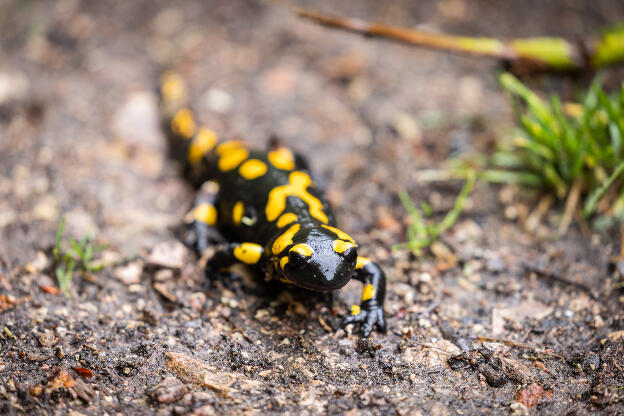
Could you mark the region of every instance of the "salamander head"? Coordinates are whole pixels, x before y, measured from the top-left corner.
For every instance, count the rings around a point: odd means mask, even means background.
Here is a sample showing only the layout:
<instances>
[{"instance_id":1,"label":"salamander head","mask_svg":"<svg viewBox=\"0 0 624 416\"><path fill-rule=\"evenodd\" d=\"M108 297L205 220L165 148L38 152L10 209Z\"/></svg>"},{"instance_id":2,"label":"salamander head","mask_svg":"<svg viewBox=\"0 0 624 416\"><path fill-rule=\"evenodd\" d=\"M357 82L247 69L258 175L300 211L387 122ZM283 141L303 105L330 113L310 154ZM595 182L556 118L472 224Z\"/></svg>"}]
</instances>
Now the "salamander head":
<instances>
[{"instance_id":1,"label":"salamander head","mask_svg":"<svg viewBox=\"0 0 624 416\"><path fill-rule=\"evenodd\" d=\"M309 289L324 291L336 290L346 285L354 273L357 257L356 245L352 238L345 233L335 228L326 225L302 227L298 224L294 224L274 241L273 252L276 257L276 268L281 278L296 285Z\"/></svg>"}]
</instances>

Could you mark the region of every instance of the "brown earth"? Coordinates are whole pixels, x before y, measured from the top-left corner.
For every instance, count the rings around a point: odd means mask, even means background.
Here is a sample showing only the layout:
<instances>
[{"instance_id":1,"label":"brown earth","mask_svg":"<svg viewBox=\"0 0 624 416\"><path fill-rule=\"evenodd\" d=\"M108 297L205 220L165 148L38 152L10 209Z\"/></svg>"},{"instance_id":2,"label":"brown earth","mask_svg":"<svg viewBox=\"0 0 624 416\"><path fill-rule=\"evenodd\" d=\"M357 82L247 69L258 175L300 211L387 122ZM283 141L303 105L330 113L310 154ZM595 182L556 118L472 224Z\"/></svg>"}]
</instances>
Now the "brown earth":
<instances>
[{"instance_id":1,"label":"brown earth","mask_svg":"<svg viewBox=\"0 0 624 416\"><path fill-rule=\"evenodd\" d=\"M287 413L310 414L624 414L624 321L619 232L599 234L575 223L564 237L555 236L561 208L552 209L527 231L527 218L538 204L539 195L518 188L478 185L459 221L424 258L389 248L404 239L407 216L396 195L406 188L416 200L429 202L438 220L453 204L460 182L424 182L418 179L418 169L436 167L447 158L491 149L495 140L508 134L512 121L509 106L496 83L497 62L421 50L329 30L298 20L281 7L262 1L216 1L171 3L162 1L0 1L0 414L140 414ZM198 260L175 239L193 193L165 158L164 139L158 128L155 82L161 69L175 66L192 86L193 103L203 121L225 136L241 138L261 148L273 134L309 158L313 167L324 175L342 227L358 240L362 254L377 258L391 279L386 307L390 330L362 342L353 328L339 329L339 319L359 297L359 285L352 283L334 301L239 276L208 286ZM465 34L507 37L558 35L576 39L624 18L624 3L612 1L376 1L306 3L307 7L394 24ZM67 220L66 234L79 237L91 230L99 244L106 244L103 271L73 278L70 299L58 294L51 260L55 231L62 216ZM534 84L570 96L576 81L542 76Z\"/></svg>"}]
</instances>

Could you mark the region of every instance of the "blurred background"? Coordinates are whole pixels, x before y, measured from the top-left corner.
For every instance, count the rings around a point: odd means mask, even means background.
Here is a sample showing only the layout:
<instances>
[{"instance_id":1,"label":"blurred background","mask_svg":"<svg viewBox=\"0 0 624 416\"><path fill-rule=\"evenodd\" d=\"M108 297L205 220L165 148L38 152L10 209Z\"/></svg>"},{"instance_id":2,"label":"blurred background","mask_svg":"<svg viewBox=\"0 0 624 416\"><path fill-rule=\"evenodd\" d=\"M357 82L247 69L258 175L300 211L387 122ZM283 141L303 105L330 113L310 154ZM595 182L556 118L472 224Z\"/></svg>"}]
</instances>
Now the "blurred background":
<instances>
[{"instance_id":1,"label":"blurred background","mask_svg":"<svg viewBox=\"0 0 624 416\"><path fill-rule=\"evenodd\" d=\"M622 318L624 263L619 239L589 230L579 216L561 239L556 233L566 201L515 186L478 182L452 226L425 254L390 248L403 240L414 221L397 196L405 190L426 215L439 222L453 207L464 180L421 181L420 170L438 168L451 158L491 153L515 125L512 107L498 82L501 64L495 60L421 49L325 28L296 17L288 8L261 0L157 1L0 0L0 322L0 413L23 412L49 406L51 413L65 411L181 414L202 407L205 413L245 411L307 413L453 414L527 412L530 406L551 414L621 411L622 380ZM174 238L194 195L168 159L159 123L156 90L159 73L168 67L178 70L190 86L192 105L202 122L226 138L242 139L262 149L273 136L308 158L313 168L324 176L340 225L359 242L358 252L382 263L390 282L385 306L390 331L363 343L354 331L339 329L338 321L360 297L360 285L348 285L333 304L297 292L263 293L264 287L238 279L209 286L197 259ZM510 38L561 36L573 42L591 37L624 19L624 2L612 0L408 0L297 1L311 10L448 34ZM105 248L98 268L82 264L63 289L72 299L59 295L60 273L56 267L70 262L52 249L69 245L54 237L62 217L66 220L65 235L79 238L89 233ZM187 370L188 358L171 360L170 350L198 358L225 377L237 380L235 400L169 376ZM557 91L564 101L575 100L593 75L555 76L542 74L524 80L544 96ZM84 380L79 399L62 385L58 369L74 367L66 381ZM603 72L605 88L621 86L622 67ZM478 342L477 336L509 338L512 344Z\"/></svg>"}]
</instances>

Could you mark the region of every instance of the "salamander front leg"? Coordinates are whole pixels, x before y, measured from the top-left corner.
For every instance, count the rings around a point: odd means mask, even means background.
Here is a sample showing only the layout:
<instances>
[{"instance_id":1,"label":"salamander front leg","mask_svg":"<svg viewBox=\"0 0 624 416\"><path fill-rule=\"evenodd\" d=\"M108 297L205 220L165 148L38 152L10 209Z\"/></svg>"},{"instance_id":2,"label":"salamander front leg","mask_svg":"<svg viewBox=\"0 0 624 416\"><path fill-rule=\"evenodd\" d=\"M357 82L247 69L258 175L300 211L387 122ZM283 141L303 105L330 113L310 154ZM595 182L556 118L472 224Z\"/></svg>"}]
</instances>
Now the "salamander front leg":
<instances>
[{"instance_id":1,"label":"salamander front leg","mask_svg":"<svg viewBox=\"0 0 624 416\"><path fill-rule=\"evenodd\" d=\"M205 271L206 275L209 279L214 275L224 271L235 263L242 263L249 266L259 266L263 264L264 252L264 247L255 243L243 242L245 243L229 243L215 253L207 262Z\"/></svg>"},{"instance_id":2,"label":"salamander front leg","mask_svg":"<svg viewBox=\"0 0 624 416\"><path fill-rule=\"evenodd\" d=\"M202 186L199 192L192 209L186 216L185 221L191 228L191 235L187 242L191 246L200 253L207 247L210 240L223 241L215 227L218 215L216 207L218 199L219 185L213 181L207 181Z\"/></svg>"},{"instance_id":3,"label":"salamander front leg","mask_svg":"<svg viewBox=\"0 0 624 416\"><path fill-rule=\"evenodd\" d=\"M365 257L358 257L357 260L354 278L362 282L363 286L361 304L352 306L352 315L345 318L342 324L360 323L362 329L363 337L367 339L376 325L380 332L386 332L386 325L383 306L386 288L386 279L383 271L378 264Z\"/></svg>"}]
</instances>

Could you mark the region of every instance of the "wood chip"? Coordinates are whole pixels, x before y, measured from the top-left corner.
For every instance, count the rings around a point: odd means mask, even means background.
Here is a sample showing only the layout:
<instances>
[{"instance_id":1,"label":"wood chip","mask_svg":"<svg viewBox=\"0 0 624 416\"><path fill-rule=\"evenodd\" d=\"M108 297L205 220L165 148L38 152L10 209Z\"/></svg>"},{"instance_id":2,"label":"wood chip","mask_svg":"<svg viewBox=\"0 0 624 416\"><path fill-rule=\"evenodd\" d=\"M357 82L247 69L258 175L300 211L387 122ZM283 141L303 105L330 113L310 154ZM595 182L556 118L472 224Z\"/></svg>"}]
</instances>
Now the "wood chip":
<instances>
[{"instance_id":1,"label":"wood chip","mask_svg":"<svg viewBox=\"0 0 624 416\"><path fill-rule=\"evenodd\" d=\"M167 365L169 370L185 381L199 385L208 388L229 398L229 393L233 391L231 386L237 380L242 388L258 387L261 383L259 381L253 380L234 373L228 373L220 371L200 360L192 358L180 353L170 352L166 352L165 355L168 360Z\"/></svg>"}]
</instances>

